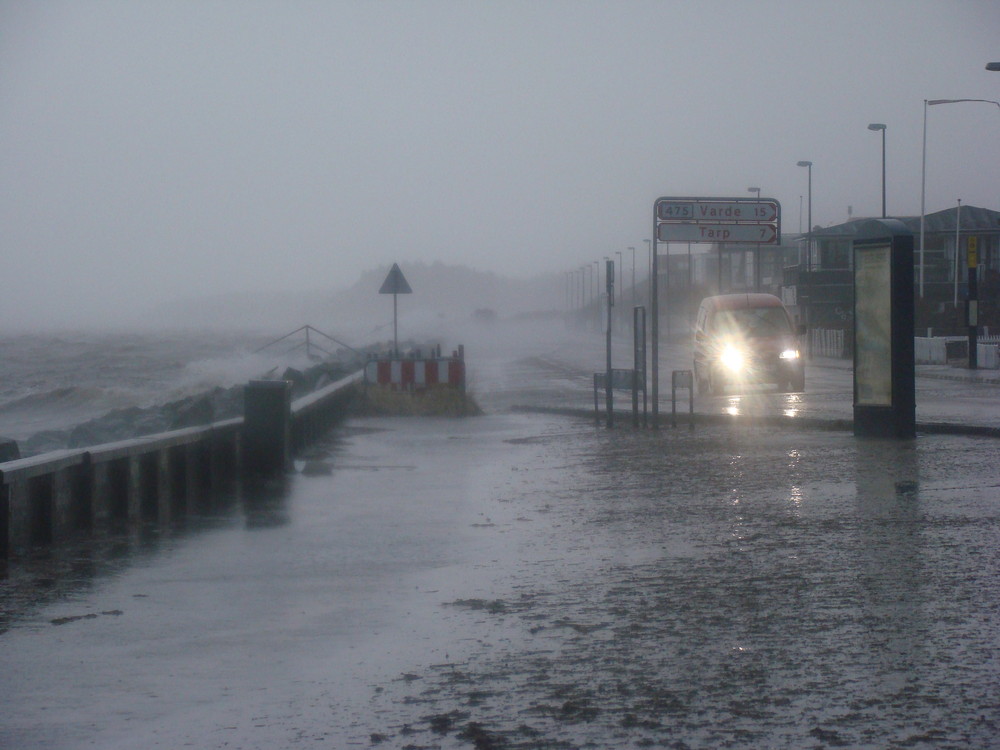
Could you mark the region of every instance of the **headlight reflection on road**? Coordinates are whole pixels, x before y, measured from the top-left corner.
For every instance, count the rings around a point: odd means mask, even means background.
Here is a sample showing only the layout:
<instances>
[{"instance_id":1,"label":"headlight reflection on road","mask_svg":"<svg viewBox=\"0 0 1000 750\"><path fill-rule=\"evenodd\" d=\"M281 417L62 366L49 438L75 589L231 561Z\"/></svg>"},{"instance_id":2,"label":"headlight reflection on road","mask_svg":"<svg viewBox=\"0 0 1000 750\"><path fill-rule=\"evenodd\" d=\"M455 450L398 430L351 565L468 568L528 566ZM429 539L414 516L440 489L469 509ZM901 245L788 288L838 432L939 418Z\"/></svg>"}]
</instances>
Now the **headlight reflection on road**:
<instances>
[{"instance_id":1,"label":"headlight reflection on road","mask_svg":"<svg viewBox=\"0 0 1000 750\"><path fill-rule=\"evenodd\" d=\"M740 397L734 397L729 399L729 405L725 408L725 413L731 416L740 416Z\"/></svg>"},{"instance_id":2,"label":"headlight reflection on road","mask_svg":"<svg viewBox=\"0 0 1000 750\"><path fill-rule=\"evenodd\" d=\"M794 486L790 489L789 500L792 506L797 509L801 506L803 500L802 491L799 486Z\"/></svg>"},{"instance_id":3,"label":"headlight reflection on road","mask_svg":"<svg viewBox=\"0 0 1000 750\"><path fill-rule=\"evenodd\" d=\"M790 394L784 397L784 402L783 415L790 418L793 418L797 416L799 412L799 407L802 402L801 394Z\"/></svg>"},{"instance_id":4,"label":"headlight reflection on road","mask_svg":"<svg viewBox=\"0 0 1000 750\"><path fill-rule=\"evenodd\" d=\"M792 508L797 512L801 507L803 500L803 492L801 486L797 484L793 484L789 491L789 501ZM796 449L791 449L786 453L788 461L787 467L794 474L798 468L798 465L801 459L801 453Z\"/></svg>"}]
</instances>

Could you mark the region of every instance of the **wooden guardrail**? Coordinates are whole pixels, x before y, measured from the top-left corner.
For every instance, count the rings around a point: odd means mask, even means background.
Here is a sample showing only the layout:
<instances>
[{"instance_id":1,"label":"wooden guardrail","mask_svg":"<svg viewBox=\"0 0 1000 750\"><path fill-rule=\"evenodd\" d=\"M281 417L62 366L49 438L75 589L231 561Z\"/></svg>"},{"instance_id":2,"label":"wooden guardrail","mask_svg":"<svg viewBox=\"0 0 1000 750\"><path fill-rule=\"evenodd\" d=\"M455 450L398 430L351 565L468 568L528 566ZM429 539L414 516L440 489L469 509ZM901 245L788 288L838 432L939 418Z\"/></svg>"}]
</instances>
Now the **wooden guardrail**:
<instances>
[{"instance_id":1,"label":"wooden guardrail","mask_svg":"<svg viewBox=\"0 0 1000 750\"><path fill-rule=\"evenodd\" d=\"M84 534L149 522L166 525L181 516L209 510L221 492L235 487L241 476L255 469L253 456L244 461L247 423L244 417L80 449L66 450L0 463L0 559L18 555L39 544L55 544ZM301 449L342 417L364 374L360 371L290 403L280 425L262 428L282 430L276 444L283 442L282 450Z\"/></svg>"}]
</instances>

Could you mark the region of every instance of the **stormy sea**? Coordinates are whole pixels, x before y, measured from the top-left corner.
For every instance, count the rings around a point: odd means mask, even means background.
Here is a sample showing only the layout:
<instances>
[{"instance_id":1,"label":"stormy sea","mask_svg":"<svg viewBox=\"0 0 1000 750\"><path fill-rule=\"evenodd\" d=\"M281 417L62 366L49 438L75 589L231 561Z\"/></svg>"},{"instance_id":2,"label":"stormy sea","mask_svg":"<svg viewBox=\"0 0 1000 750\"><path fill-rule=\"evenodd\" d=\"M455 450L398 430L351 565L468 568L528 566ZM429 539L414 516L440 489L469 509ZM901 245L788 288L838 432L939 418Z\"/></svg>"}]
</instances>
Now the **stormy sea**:
<instances>
[{"instance_id":1,"label":"stormy sea","mask_svg":"<svg viewBox=\"0 0 1000 750\"><path fill-rule=\"evenodd\" d=\"M21 457L72 447L154 433L208 418L226 418L241 407L238 387L252 379L272 376L291 368L305 368L314 359L331 353L329 349L307 348L301 335L275 342L281 335L187 331L181 332L21 334L0 336L0 439L16 441Z\"/></svg>"}]
</instances>

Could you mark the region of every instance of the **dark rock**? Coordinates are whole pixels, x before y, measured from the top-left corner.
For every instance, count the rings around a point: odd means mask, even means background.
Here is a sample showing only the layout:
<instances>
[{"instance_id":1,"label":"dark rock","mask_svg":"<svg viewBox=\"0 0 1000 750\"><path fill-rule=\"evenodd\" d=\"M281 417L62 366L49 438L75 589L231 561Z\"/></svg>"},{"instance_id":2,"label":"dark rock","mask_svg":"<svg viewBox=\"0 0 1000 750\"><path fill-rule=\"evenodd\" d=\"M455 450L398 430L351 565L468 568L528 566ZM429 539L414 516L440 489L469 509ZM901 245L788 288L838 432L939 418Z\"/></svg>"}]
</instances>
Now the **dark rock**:
<instances>
[{"instance_id":1,"label":"dark rock","mask_svg":"<svg viewBox=\"0 0 1000 750\"><path fill-rule=\"evenodd\" d=\"M292 383L292 393L296 396L301 395L310 391L310 383L305 373L294 368L288 367L283 373L281 379Z\"/></svg>"},{"instance_id":2,"label":"dark rock","mask_svg":"<svg viewBox=\"0 0 1000 750\"><path fill-rule=\"evenodd\" d=\"M169 422L169 429L177 429L208 424L214 421L215 409L211 392L185 400L174 409L172 415L166 415Z\"/></svg>"},{"instance_id":3,"label":"dark rock","mask_svg":"<svg viewBox=\"0 0 1000 750\"><path fill-rule=\"evenodd\" d=\"M101 417L90 420L77 426L70 431L67 443L71 448L86 447L125 440L135 437L164 431L167 426L158 410L134 407L112 410Z\"/></svg>"},{"instance_id":4,"label":"dark rock","mask_svg":"<svg viewBox=\"0 0 1000 750\"><path fill-rule=\"evenodd\" d=\"M46 430L35 434L22 443L21 447L22 451L22 455L30 456L53 451L65 449L68 443L69 433L63 430Z\"/></svg>"},{"instance_id":5,"label":"dark rock","mask_svg":"<svg viewBox=\"0 0 1000 750\"><path fill-rule=\"evenodd\" d=\"M68 447L86 447L115 441L120 439L116 433L101 425L99 421L95 420L78 425L70 431L68 442Z\"/></svg>"},{"instance_id":6,"label":"dark rock","mask_svg":"<svg viewBox=\"0 0 1000 750\"><path fill-rule=\"evenodd\" d=\"M0 437L0 463L15 460L21 458L20 450L16 441L12 439Z\"/></svg>"}]
</instances>

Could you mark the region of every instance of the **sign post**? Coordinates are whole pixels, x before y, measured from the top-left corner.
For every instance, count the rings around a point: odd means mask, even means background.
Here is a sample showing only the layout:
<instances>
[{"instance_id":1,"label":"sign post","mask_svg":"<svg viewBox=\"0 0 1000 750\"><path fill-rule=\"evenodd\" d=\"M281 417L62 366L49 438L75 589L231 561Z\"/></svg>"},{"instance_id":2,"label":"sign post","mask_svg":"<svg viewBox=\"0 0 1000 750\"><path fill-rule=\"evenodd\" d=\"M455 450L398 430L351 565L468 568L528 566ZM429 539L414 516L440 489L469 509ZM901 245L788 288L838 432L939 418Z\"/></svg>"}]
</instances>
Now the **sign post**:
<instances>
[{"instance_id":1,"label":"sign post","mask_svg":"<svg viewBox=\"0 0 1000 750\"><path fill-rule=\"evenodd\" d=\"M380 289L379 294L393 294L393 339L394 343L393 356L399 357L398 336L398 328L397 323L398 319L397 294L411 294L412 290L397 263L394 263Z\"/></svg>"},{"instance_id":2,"label":"sign post","mask_svg":"<svg viewBox=\"0 0 1000 750\"><path fill-rule=\"evenodd\" d=\"M854 272L854 435L861 437L889 437L907 439L915 437L914 277L913 270L913 235L898 219L870 220L859 227L857 239L853 242Z\"/></svg>"},{"instance_id":3,"label":"sign post","mask_svg":"<svg viewBox=\"0 0 1000 750\"><path fill-rule=\"evenodd\" d=\"M657 242L696 242L722 244L732 243L753 244L758 246L764 244L779 245L781 240L780 204L776 199L758 197L752 198L696 197L661 197L654 202L654 231L652 249L652 293L651 304L652 326L651 334L652 378L652 404L654 428L658 426L658 322L659 318ZM719 270L721 294L721 249ZM668 308L668 335L669 331L669 312Z\"/></svg>"},{"instance_id":4,"label":"sign post","mask_svg":"<svg viewBox=\"0 0 1000 750\"><path fill-rule=\"evenodd\" d=\"M633 426L638 427L638 395L640 384L643 392L643 427L648 425L646 395L646 311L644 306L634 306L633 311L633 370L634 374L633 391Z\"/></svg>"}]
</instances>

